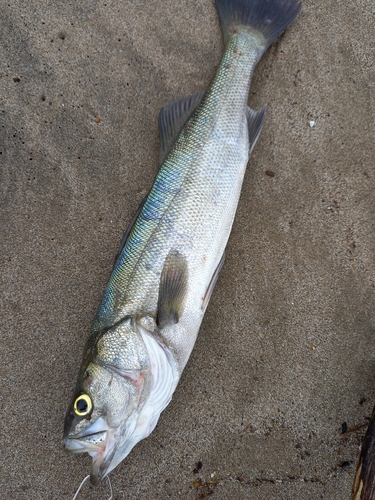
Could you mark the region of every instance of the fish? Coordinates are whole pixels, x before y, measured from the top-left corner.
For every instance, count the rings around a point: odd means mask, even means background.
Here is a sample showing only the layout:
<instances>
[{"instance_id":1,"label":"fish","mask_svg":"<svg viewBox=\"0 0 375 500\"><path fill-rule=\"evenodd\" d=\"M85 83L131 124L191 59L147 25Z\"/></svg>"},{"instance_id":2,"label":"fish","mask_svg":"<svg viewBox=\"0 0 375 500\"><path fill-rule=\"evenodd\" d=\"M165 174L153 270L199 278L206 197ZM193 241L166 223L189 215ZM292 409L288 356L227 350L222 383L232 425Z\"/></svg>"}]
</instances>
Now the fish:
<instances>
[{"instance_id":1,"label":"fish","mask_svg":"<svg viewBox=\"0 0 375 500\"><path fill-rule=\"evenodd\" d=\"M255 112L247 104L251 78L255 67L262 55L295 18L301 7L299 0L215 0L224 36L225 49L218 69L208 89L174 101L160 110L158 122L160 138L159 170L150 191L141 204L122 240L109 281L89 332L75 389L65 418L64 441L66 450L76 453L88 453L92 458L90 481L96 485L127 456L135 445L153 431L161 413L169 403L194 346L206 310L225 258L225 250L234 219L248 160L261 132L265 116L265 107Z\"/></svg>"}]
</instances>

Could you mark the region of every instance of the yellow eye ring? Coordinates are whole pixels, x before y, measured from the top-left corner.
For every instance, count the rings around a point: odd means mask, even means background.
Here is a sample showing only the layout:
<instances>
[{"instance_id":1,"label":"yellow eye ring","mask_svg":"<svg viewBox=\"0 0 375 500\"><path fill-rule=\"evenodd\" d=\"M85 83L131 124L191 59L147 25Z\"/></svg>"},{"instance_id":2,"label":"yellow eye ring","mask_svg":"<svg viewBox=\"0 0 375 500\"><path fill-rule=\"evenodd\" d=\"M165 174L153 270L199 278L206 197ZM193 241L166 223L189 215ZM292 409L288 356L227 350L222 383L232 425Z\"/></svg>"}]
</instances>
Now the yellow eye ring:
<instances>
[{"instance_id":1,"label":"yellow eye ring","mask_svg":"<svg viewBox=\"0 0 375 500\"><path fill-rule=\"evenodd\" d=\"M91 412L92 408L93 407L91 397L86 394L82 394L78 396L74 402L74 406L73 408L76 415L82 417L86 416Z\"/></svg>"}]
</instances>

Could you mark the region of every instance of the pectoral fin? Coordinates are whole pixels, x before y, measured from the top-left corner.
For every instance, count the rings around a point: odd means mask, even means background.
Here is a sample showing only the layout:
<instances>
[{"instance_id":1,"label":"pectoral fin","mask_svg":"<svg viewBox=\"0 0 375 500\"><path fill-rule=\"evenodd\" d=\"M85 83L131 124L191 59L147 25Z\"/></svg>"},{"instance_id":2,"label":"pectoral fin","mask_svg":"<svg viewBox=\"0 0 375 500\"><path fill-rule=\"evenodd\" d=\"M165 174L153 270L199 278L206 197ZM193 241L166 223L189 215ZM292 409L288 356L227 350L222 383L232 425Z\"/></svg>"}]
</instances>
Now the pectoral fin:
<instances>
[{"instance_id":1,"label":"pectoral fin","mask_svg":"<svg viewBox=\"0 0 375 500\"><path fill-rule=\"evenodd\" d=\"M205 310L211 297L212 293L217 281L225 260L225 254L223 254L223 255L213 275L212 274L211 280L208 286L205 294L203 300L201 308L204 312Z\"/></svg>"},{"instance_id":2,"label":"pectoral fin","mask_svg":"<svg viewBox=\"0 0 375 500\"><path fill-rule=\"evenodd\" d=\"M182 254L175 250L171 250L166 258L160 279L157 316L157 326L161 329L168 325L176 324L179 320L183 312L186 299L188 283L188 268L186 259Z\"/></svg>"}]
</instances>

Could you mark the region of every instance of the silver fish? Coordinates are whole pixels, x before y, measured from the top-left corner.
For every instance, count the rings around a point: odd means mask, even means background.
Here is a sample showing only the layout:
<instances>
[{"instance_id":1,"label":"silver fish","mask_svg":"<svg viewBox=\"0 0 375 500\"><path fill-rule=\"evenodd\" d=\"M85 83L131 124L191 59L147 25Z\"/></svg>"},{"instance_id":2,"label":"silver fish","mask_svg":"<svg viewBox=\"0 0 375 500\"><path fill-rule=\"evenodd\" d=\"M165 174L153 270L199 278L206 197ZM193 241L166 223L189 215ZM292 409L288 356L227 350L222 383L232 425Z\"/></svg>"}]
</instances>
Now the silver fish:
<instances>
[{"instance_id":1,"label":"silver fish","mask_svg":"<svg viewBox=\"0 0 375 500\"><path fill-rule=\"evenodd\" d=\"M161 147L160 168L150 192L141 205L123 239L105 293L94 320L85 349L76 387L65 421L64 440L66 449L73 452L88 452L93 458L90 477L93 484L98 483L126 457L137 442L149 435L155 427L162 411L168 405L193 348L203 317L224 260L224 253L233 222L249 157L262 129L265 109L254 111L247 106L248 93L252 74L256 64L270 44L284 31L300 10L299 0L215 0L224 33L225 50L221 63L208 90L171 103L160 111L159 126Z\"/></svg>"}]
</instances>

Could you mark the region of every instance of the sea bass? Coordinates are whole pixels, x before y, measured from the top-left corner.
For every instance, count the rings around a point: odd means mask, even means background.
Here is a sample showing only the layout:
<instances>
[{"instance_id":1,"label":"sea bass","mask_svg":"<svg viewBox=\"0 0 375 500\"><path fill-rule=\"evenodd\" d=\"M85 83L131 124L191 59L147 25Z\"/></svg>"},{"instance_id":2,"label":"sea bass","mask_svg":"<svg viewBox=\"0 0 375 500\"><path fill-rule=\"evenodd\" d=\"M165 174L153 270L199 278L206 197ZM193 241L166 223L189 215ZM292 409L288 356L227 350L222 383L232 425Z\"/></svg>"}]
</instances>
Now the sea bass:
<instances>
[{"instance_id":1,"label":"sea bass","mask_svg":"<svg viewBox=\"0 0 375 500\"><path fill-rule=\"evenodd\" d=\"M235 215L247 162L263 126L265 108L255 111L247 106L248 93L253 70L264 52L295 18L301 7L299 0L215 0L224 34L225 51L217 72L208 90L172 102L161 110L159 118L160 146L160 169L149 193L139 208L122 241L109 282L94 320L85 349L76 387L65 421L64 440L66 449L73 452L88 452L93 459L90 477L92 484L98 483L126 457L134 446L153 431L161 413L169 403L193 348L207 306L224 260L224 253Z\"/></svg>"}]
</instances>

